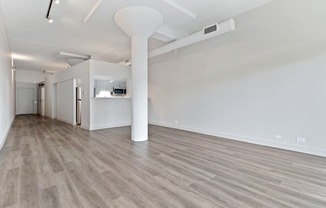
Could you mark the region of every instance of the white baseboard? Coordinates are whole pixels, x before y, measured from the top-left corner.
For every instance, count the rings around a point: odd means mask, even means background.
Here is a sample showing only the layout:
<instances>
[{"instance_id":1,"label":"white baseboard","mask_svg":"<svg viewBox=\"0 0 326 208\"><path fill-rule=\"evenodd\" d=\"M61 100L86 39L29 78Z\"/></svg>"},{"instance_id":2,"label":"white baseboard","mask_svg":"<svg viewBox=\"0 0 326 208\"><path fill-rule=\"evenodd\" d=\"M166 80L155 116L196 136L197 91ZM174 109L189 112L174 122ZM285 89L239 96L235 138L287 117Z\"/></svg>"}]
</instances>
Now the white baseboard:
<instances>
[{"instance_id":1,"label":"white baseboard","mask_svg":"<svg viewBox=\"0 0 326 208\"><path fill-rule=\"evenodd\" d=\"M8 136L14 120L15 116L13 116L11 121L6 130L6 132L4 138L2 138L2 142L0 144L0 151L2 149L6 141Z\"/></svg>"},{"instance_id":2,"label":"white baseboard","mask_svg":"<svg viewBox=\"0 0 326 208\"><path fill-rule=\"evenodd\" d=\"M90 127L85 125L80 125L81 128L87 130L91 131L90 130Z\"/></svg>"},{"instance_id":3,"label":"white baseboard","mask_svg":"<svg viewBox=\"0 0 326 208\"><path fill-rule=\"evenodd\" d=\"M94 126L89 129L90 131L97 130L112 128L123 127L127 126L131 126L131 123L124 123L120 124L112 124L108 125Z\"/></svg>"},{"instance_id":4,"label":"white baseboard","mask_svg":"<svg viewBox=\"0 0 326 208\"><path fill-rule=\"evenodd\" d=\"M52 116L44 115L43 117L51 119L56 119L56 118Z\"/></svg>"},{"instance_id":5,"label":"white baseboard","mask_svg":"<svg viewBox=\"0 0 326 208\"><path fill-rule=\"evenodd\" d=\"M222 138L234 140L249 143L254 144L271 147L287 150L292 151L304 153L319 156L326 157L326 151L324 150L312 148L302 147L296 146L289 144L278 143L270 141L259 139L254 139L236 135L220 132L205 131L205 130L190 128L191 127L178 126L164 123L156 122L150 122L150 124L160 126L177 129L187 131L213 136Z\"/></svg>"},{"instance_id":6,"label":"white baseboard","mask_svg":"<svg viewBox=\"0 0 326 208\"><path fill-rule=\"evenodd\" d=\"M63 122L67 124L74 125L74 122L70 121L69 121L62 119L57 118L57 120Z\"/></svg>"},{"instance_id":7,"label":"white baseboard","mask_svg":"<svg viewBox=\"0 0 326 208\"><path fill-rule=\"evenodd\" d=\"M4 138L2 138L2 141L0 145L0 151L2 149L5 143L8 136L9 131L7 131Z\"/></svg>"}]
</instances>

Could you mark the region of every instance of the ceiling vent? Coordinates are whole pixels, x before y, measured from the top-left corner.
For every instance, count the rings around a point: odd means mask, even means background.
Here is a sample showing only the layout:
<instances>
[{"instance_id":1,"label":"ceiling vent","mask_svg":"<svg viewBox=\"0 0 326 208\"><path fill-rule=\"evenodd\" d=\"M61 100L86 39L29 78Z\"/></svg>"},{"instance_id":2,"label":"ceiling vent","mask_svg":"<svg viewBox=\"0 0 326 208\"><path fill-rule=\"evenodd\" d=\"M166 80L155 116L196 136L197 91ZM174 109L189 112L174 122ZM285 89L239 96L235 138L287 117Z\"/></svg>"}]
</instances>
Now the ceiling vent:
<instances>
[{"instance_id":1,"label":"ceiling vent","mask_svg":"<svg viewBox=\"0 0 326 208\"><path fill-rule=\"evenodd\" d=\"M214 32L216 32L218 29L218 24L217 23L212 25L211 25L207 27L203 28L203 31L204 35Z\"/></svg>"}]
</instances>

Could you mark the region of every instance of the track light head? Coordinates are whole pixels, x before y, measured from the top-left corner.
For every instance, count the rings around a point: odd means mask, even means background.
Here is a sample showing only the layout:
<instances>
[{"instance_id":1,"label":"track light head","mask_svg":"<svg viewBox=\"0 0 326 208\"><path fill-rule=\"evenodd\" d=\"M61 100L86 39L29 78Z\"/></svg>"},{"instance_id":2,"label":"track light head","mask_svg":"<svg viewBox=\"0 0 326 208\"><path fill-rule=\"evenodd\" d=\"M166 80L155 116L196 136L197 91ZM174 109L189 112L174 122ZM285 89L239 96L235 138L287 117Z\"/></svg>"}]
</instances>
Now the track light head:
<instances>
[{"instance_id":1,"label":"track light head","mask_svg":"<svg viewBox=\"0 0 326 208\"><path fill-rule=\"evenodd\" d=\"M53 19L50 18L50 12L52 5L53 1L57 4L61 1L59 0L50 0L49 6L47 11L46 18L50 24L51 23L53 22Z\"/></svg>"}]
</instances>

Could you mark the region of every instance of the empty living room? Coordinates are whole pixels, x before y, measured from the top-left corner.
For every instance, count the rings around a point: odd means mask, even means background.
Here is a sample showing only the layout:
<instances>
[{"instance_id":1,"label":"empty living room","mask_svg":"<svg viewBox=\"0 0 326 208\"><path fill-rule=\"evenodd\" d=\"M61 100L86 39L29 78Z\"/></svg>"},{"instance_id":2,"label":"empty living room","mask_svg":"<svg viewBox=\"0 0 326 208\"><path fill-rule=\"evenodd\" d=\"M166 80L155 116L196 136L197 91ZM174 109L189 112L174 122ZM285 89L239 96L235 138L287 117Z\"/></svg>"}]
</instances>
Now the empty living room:
<instances>
[{"instance_id":1,"label":"empty living room","mask_svg":"<svg viewBox=\"0 0 326 208\"><path fill-rule=\"evenodd\" d=\"M326 208L326 0L321 0L129 0L48 0L38 1L0 0L0 208L233 208Z\"/></svg>"}]
</instances>

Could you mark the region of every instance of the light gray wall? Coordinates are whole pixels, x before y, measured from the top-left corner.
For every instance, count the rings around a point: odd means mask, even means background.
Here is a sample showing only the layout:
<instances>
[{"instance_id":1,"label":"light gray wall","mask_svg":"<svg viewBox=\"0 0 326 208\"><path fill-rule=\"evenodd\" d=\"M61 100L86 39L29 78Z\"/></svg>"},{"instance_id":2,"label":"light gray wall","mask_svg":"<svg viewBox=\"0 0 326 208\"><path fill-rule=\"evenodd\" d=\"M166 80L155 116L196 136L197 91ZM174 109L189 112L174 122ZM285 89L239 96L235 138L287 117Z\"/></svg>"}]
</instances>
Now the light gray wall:
<instances>
[{"instance_id":1,"label":"light gray wall","mask_svg":"<svg viewBox=\"0 0 326 208\"><path fill-rule=\"evenodd\" d=\"M76 93L75 94L76 86L75 81L76 80L73 79L61 82L60 82L56 84L57 90L56 97L57 97L56 101L56 105L57 111L56 109L57 115L57 119L64 122L74 125L76 124L75 114L76 106L75 108L76 102L76 97L75 99Z\"/></svg>"},{"instance_id":2,"label":"light gray wall","mask_svg":"<svg viewBox=\"0 0 326 208\"><path fill-rule=\"evenodd\" d=\"M326 155L326 127L326 54L302 62L289 65L270 68L252 68L240 67L231 73L219 68L215 65L205 65L207 58L196 55L155 65L150 68L150 123L184 129L197 132L266 145L273 146L321 155ZM306 143L302 144L295 141L297 137L306 137ZM275 139L274 135L281 135L283 139Z\"/></svg>"},{"instance_id":3,"label":"light gray wall","mask_svg":"<svg viewBox=\"0 0 326 208\"><path fill-rule=\"evenodd\" d=\"M81 107L82 115L82 128L90 130L107 128L121 126L130 125L131 119L131 110L130 99L119 98L105 99L94 99L93 90L94 92L94 79L99 78L103 79L107 78L120 79L129 79L130 75L130 67L101 61L90 60L83 62L57 74L47 77L45 81L46 97L45 105L46 107L46 116L60 119L57 114L61 112L56 112L57 107L57 93L60 89L59 96L62 96L62 92L63 88L58 87L59 83L78 78L81 78L82 96L82 103ZM66 114L63 117L71 116ZM67 86L63 87L67 89ZM128 87L129 92L131 91Z\"/></svg>"},{"instance_id":4,"label":"light gray wall","mask_svg":"<svg viewBox=\"0 0 326 208\"><path fill-rule=\"evenodd\" d=\"M193 131L238 140L326 156L326 50L326 29L320 27L325 18L319 18L325 15L321 10L310 3L313 10L307 10L303 1L289 10L285 1L277 1L274 3L236 18L237 27L235 31L192 46L181 49L176 53L167 54L151 60L151 64L149 68L149 119L150 123ZM297 143L297 137L302 137L306 139L306 143ZM281 135L282 139L274 139L275 135ZM304 16L298 15L304 11Z\"/></svg>"},{"instance_id":5,"label":"light gray wall","mask_svg":"<svg viewBox=\"0 0 326 208\"><path fill-rule=\"evenodd\" d=\"M89 94L90 96L89 85L89 75L90 61L85 61L59 73L46 77L45 82L45 116L52 118L57 118L57 106L56 108L57 102L57 83L78 78L82 79L81 80L81 87L83 92L82 97L82 105L81 109L82 113L82 125L81 123L82 128L89 129L90 124L89 99L90 101Z\"/></svg>"},{"instance_id":6,"label":"light gray wall","mask_svg":"<svg viewBox=\"0 0 326 208\"><path fill-rule=\"evenodd\" d=\"M15 73L11 69L12 60L11 57L11 52L7 35L3 20L1 8L0 9L0 149L1 149L5 141L11 125L14 118L15 112L15 86L14 88L15 82Z\"/></svg>"},{"instance_id":7,"label":"light gray wall","mask_svg":"<svg viewBox=\"0 0 326 208\"><path fill-rule=\"evenodd\" d=\"M91 60L90 77L90 91L93 91L94 87L94 80L97 79L112 80L110 79L121 80L127 80L127 97L105 98L94 98L93 94L91 95L90 106L90 124L91 122L90 128L91 130L124 126L131 125L131 102L130 95L131 97L130 74L130 67L122 65L109 63L108 62Z\"/></svg>"}]
</instances>

